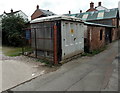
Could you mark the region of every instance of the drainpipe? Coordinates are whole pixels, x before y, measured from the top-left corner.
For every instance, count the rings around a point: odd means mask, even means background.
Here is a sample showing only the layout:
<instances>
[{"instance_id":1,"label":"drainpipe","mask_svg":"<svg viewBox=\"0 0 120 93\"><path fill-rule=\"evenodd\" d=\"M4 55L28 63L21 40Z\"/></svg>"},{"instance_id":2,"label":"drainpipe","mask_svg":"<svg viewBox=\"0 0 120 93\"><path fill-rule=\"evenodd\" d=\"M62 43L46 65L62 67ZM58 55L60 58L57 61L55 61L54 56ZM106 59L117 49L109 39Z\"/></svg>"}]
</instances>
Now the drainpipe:
<instances>
[{"instance_id":1,"label":"drainpipe","mask_svg":"<svg viewBox=\"0 0 120 93\"><path fill-rule=\"evenodd\" d=\"M57 51L57 27L55 22L54 27L54 63L55 65L58 64Z\"/></svg>"}]
</instances>

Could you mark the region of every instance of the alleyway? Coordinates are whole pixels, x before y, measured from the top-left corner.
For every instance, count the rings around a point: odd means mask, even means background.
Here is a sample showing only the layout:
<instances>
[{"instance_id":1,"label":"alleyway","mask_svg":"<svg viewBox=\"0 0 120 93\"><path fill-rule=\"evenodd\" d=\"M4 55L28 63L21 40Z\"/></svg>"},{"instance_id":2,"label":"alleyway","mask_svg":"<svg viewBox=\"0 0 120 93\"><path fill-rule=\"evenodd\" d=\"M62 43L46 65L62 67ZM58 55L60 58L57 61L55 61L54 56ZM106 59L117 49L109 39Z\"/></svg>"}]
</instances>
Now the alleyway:
<instances>
[{"instance_id":1,"label":"alleyway","mask_svg":"<svg viewBox=\"0 0 120 93\"><path fill-rule=\"evenodd\" d=\"M72 61L65 64L58 70L55 72L50 73L39 77L31 81L21 85L15 88L11 89L11 91L102 91L106 90L111 91L117 91L118 89L118 41L109 45L108 49L99 54L92 57L84 57L73 60Z\"/></svg>"}]
</instances>

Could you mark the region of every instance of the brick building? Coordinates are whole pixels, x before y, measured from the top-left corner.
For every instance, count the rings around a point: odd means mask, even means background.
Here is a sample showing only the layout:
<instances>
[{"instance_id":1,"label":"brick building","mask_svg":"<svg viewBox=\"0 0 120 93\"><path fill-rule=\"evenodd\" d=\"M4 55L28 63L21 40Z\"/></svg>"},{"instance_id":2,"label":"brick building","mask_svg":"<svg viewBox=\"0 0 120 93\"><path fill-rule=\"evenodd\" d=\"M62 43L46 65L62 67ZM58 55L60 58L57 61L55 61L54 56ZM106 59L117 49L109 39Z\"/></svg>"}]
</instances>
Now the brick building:
<instances>
[{"instance_id":1,"label":"brick building","mask_svg":"<svg viewBox=\"0 0 120 93\"><path fill-rule=\"evenodd\" d=\"M88 12L87 12L72 14L67 14L68 16L72 16L80 18L85 21L88 22L99 24L106 25L115 26L115 28L112 28L111 35L112 33L112 41L117 40L119 37L120 39L120 32L118 28L119 26L119 13L118 8L108 9L104 8L106 9L102 9L98 11L99 10L95 11L97 10L93 11L92 10Z\"/></svg>"},{"instance_id":2,"label":"brick building","mask_svg":"<svg viewBox=\"0 0 120 93\"><path fill-rule=\"evenodd\" d=\"M118 27L119 27L119 13L118 8L108 9L107 8L102 6L100 1L99 3L98 1L98 6L96 7L94 7L94 3L92 1L90 4L90 10L89 8L86 12L73 14L67 14L65 15L72 16L80 18L86 22L87 22L87 27L85 33L85 47L87 47L86 49L90 50L90 51L95 49L99 49L99 48L104 46L104 45L109 43L120 38L120 31ZM100 36L102 39L103 40L100 40ZM102 32L102 36L99 35L101 35Z\"/></svg>"},{"instance_id":3,"label":"brick building","mask_svg":"<svg viewBox=\"0 0 120 93\"><path fill-rule=\"evenodd\" d=\"M103 10L97 11L87 12L81 13L76 15L76 17L80 18L85 21L88 22L90 22L100 24L106 25L115 26L115 28L113 28L111 32L112 36L112 41L113 41L119 38L120 35L118 34L120 34L118 29L119 23L119 13L118 8L114 8L114 9Z\"/></svg>"},{"instance_id":4,"label":"brick building","mask_svg":"<svg viewBox=\"0 0 120 93\"><path fill-rule=\"evenodd\" d=\"M112 39L111 36L111 32L114 27L115 29L115 26L104 25L95 23L85 22L86 27L84 28L86 28L84 37L85 41L84 44L85 42L85 51L88 52L99 49L105 46L106 44L111 43Z\"/></svg>"},{"instance_id":5,"label":"brick building","mask_svg":"<svg viewBox=\"0 0 120 93\"><path fill-rule=\"evenodd\" d=\"M31 20L42 17L45 17L55 15L54 13L48 10L39 9L39 5L37 5L36 9L32 15L31 16Z\"/></svg>"}]
</instances>

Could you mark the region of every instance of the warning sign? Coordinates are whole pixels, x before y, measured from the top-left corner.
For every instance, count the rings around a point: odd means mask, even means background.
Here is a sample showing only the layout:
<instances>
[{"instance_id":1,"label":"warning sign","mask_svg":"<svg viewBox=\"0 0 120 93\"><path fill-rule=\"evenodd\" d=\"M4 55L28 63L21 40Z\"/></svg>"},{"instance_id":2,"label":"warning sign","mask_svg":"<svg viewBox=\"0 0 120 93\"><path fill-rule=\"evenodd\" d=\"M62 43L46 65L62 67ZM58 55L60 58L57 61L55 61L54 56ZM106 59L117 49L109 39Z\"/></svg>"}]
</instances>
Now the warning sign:
<instances>
[{"instance_id":1,"label":"warning sign","mask_svg":"<svg viewBox=\"0 0 120 93\"><path fill-rule=\"evenodd\" d=\"M72 30L71 28L70 33L73 34L74 32L73 28Z\"/></svg>"}]
</instances>

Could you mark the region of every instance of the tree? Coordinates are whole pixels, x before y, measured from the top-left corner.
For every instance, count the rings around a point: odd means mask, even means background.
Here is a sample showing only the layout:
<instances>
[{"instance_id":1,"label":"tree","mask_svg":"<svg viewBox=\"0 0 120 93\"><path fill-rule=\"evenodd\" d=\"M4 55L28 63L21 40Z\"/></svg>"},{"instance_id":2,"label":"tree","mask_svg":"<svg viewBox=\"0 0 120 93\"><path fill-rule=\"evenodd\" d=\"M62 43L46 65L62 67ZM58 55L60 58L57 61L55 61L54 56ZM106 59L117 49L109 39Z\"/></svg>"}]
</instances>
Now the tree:
<instances>
[{"instance_id":1,"label":"tree","mask_svg":"<svg viewBox=\"0 0 120 93\"><path fill-rule=\"evenodd\" d=\"M23 44L22 37L24 33L22 29L24 28L26 23L24 19L22 17L13 15L9 15L2 18L2 44L13 46L21 46Z\"/></svg>"}]
</instances>

